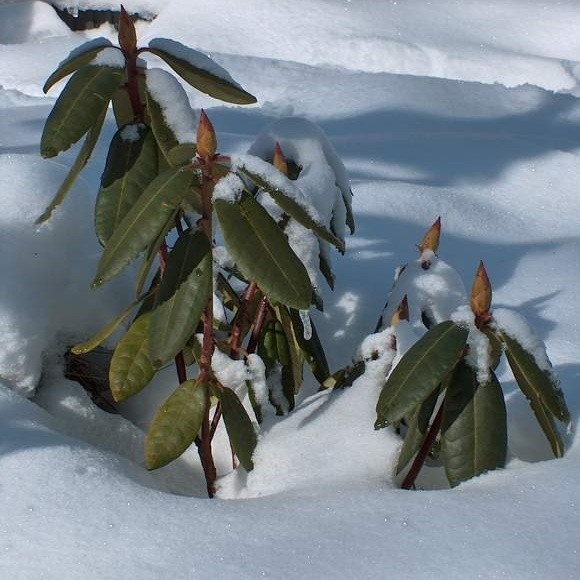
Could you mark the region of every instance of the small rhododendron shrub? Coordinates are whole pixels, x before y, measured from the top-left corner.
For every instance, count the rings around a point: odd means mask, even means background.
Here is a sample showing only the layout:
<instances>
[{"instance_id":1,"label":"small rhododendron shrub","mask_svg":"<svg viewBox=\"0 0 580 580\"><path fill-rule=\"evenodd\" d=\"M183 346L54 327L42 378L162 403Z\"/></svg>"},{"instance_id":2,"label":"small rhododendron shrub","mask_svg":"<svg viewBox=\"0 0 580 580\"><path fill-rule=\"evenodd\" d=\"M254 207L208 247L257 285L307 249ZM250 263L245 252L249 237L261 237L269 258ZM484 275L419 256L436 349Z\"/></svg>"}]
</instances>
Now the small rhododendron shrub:
<instances>
[{"instance_id":1,"label":"small rhododendron shrub","mask_svg":"<svg viewBox=\"0 0 580 580\"><path fill-rule=\"evenodd\" d=\"M131 320L111 354L107 385L115 401L123 401L142 391L165 365L174 362L179 385L157 412L149 428L144 456L149 469L161 468L181 455L193 442L197 446L210 497L217 477L211 443L222 418L234 453L243 469L250 470L257 438L255 426L269 401L280 415L291 409L302 380L302 365L309 363L320 383L328 377L327 360L308 312L312 304L321 307L312 257L299 242L308 238L308 247L316 250L321 270L330 276L329 247L344 251L344 223L353 228L348 184L344 168L320 130L304 121L291 121L299 131L276 142L259 141L261 153L232 158L220 154L218 138L208 116L202 110L197 120L180 80L164 69L149 68L140 56L147 53L161 59L181 80L213 97L233 104L250 104L257 101L221 67L201 53L168 39L156 39L139 48L133 23L122 8L117 47L104 39L88 42L69 55L47 81L45 90L72 74L47 119L41 141L41 155L52 158L84 138L84 142L70 172L39 222L47 220L64 198L94 150L110 103L118 126L110 144L95 205L95 230L103 249L92 286L98 288L139 260L135 283L136 301L93 338L72 348L69 357L82 357L111 337L127 320ZM323 207L319 192L305 175L317 175L316 182L331 198ZM301 138L319 150L318 157L309 157ZM253 411L245 409L241 399L248 394Z\"/></svg>"},{"instance_id":2,"label":"small rhododendron shrub","mask_svg":"<svg viewBox=\"0 0 580 580\"><path fill-rule=\"evenodd\" d=\"M373 379L380 391L376 409L376 430L392 425L405 434L396 469L397 475L407 470L402 485L403 489L413 487L420 470L428 456L440 459L449 483L452 487L483 472L505 466L507 451L507 416L502 388L495 373L501 357L505 356L520 389L527 399L556 457L563 456L564 446L557 423L569 424L570 415L543 345L523 318L517 313L503 309L492 310L492 287L482 262L477 269L468 300L458 273L437 257L441 226L438 219L418 246L420 255L418 260L398 270L393 288L374 334L363 340L357 364L344 373Z\"/></svg>"}]
</instances>

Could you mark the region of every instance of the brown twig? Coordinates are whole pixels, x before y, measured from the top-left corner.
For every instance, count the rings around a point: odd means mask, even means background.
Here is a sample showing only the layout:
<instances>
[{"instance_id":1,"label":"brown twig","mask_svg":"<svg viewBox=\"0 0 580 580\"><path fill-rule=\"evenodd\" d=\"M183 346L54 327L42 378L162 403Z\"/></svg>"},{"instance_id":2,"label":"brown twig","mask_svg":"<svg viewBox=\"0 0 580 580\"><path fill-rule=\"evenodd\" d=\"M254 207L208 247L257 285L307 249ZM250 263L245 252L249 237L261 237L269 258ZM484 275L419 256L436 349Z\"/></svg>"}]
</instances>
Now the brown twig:
<instances>
[{"instance_id":1,"label":"brown twig","mask_svg":"<svg viewBox=\"0 0 580 580\"><path fill-rule=\"evenodd\" d=\"M443 403L442 403L429 429L410 469L402 483L401 488L409 490L413 488L417 477L441 428L443 417Z\"/></svg>"}]
</instances>

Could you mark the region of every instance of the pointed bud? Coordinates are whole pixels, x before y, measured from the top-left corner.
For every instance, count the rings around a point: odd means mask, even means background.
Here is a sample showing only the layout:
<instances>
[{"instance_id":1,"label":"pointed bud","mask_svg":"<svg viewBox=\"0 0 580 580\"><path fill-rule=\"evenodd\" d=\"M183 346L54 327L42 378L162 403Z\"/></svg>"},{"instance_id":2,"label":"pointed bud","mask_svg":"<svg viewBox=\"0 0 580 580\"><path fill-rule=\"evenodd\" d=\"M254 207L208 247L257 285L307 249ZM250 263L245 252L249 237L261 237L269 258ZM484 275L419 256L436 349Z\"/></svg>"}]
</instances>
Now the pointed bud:
<instances>
[{"instance_id":1,"label":"pointed bud","mask_svg":"<svg viewBox=\"0 0 580 580\"><path fill-rule=\"evenodd\" d=\"M205 160L211 160L215 156L217 149L217 140L214 128L211 122L202 108L197 131L197 153L199 157Z\"/></svg>"},{"instance_id":2,"label":"pointed bud","mask_svg":"<svg viewBox=\"0 0 580 580\"><path fill-rule=\"evenodd\" d=\"M409 321L409 311L407 295L405 295L402 300L397 309L393 314L391 320L391 326L395 327L403 320Z\"/></svg>"},{"instance_id":3,"label":"pointed bud","mask_svg":"<svg viewBox=\"0 0 580 580\"><path fill-rule=\"evenodd\" d=\"M481 261L477 270L472 286L470 303L471 309L475 316L476 320L476 324L484 325L490 322L491 318L490 310L492 299L492 289L490 281L485 268L483 262Z\"/></svg>"},{"instance_id":4,"label":"pointed bud","mask_svg":"<svg viewBox=\"0 0 580 580\"><path fill-rule=\"evenodd\" d=\"M273 160L272 163L280 172L286 176L288 176L288 165L286 159L278 142L276 142Z\"/></svg>"},{"instance_id":5,"label":"pointed bud","mask_svg":"<svg viewBox=\"0 0 580 580\"><path fill-rule=\"evenodd\" d=\"M422 240L418 245L419 251L421 255L425 250L430 250L436 254L439 247L440 236L441 230L441 219L439 216L426 233Z\"/></svg>"},{"instance_id":6,"label":"pointed bud","mask_svg":"<svg viewBox=\"0 0 580 580\"><path fill-rule=\"evenodd\" d=\"M121 12L119 22L118 37L119 45L124 52L128 54L132 54L136 51L137 45L137 38L134 23L122 4L121 6Z\"/></svg>"}]
</instances>

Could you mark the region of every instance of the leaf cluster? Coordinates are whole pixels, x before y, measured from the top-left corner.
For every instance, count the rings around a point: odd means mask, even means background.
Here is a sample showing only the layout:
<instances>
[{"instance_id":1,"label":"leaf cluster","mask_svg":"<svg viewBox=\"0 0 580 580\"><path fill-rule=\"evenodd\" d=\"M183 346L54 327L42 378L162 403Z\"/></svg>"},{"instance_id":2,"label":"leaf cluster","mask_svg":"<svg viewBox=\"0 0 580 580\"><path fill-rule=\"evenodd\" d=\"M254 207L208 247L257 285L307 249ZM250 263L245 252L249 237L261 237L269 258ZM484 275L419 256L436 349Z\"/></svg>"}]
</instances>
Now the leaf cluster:
<instances>
[{"instance_id":1,"label":"leaf cluster","mask_svg":"<svg viewBox=\"0 0 580 580\"><path fill-rule=\"evenodd\" d=\"M563 456L565 447L555 421L569 423L570 417L563 395L551 370L540 365L534 356L510 328L502 328L494 319L491 307L492 290L485 268L480 264L473 284L470 303L472 320L448 320L429 325L428 330L403 356L387 377L376 406L376 430L391 424L406 432L397 466L397 474L413 462L402 485L406 488L412 487L420 469L428 455L439 458L443 464L448 481L453 486L487 471L505 466L507 451L507 417L503 391L494 371L504 354L520 389L528 401L556 457ZM473 340L485 343L488 353L485 359L486 368L479 368L470 351L482 347ZM423 262L425 249L422 242L419 246Z\"/></svg>"}]
</instances>

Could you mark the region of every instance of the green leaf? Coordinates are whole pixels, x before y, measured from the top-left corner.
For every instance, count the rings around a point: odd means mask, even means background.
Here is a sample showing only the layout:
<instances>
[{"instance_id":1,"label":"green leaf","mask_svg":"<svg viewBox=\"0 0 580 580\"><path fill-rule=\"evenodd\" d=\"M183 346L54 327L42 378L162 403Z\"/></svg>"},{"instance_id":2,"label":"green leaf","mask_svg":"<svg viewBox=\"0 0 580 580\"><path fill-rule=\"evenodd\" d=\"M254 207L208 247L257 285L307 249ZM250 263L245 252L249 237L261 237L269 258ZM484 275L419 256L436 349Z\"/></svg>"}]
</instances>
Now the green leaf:
<instances>
[{"instance_id":1,"label":"green leaf","mask_svg":"<svg viewBox=\"0 0 580 580\"><path fill-rule=\"evenodd\" d=\"M169 232L175 225L175 221L177 217L179 210L176 209L168 218L164 226L160 231L158 237L149 244L144 256L137 276L136 289L136 293L137 295L142 293L148 275L154 262L158 255L159 251Z\"/></svg>"},{"instance_id":2,"label":"green leaf","mask_svg":"<svg viewBox=\"0 0 580 580\"><path fill-rule=\"evenodd\" d=\"M66 150L80 139L91 127L97 123L102 113L103 107L107 105L123 77L123 69L104 66L85 66L77 71L71 78L57 100L46 121L41 139L41 155L46 158L54 157L59 153Z\"/></svg>"},{"instance_id":3,"label":"green leaf","mask_svg":"<svg viewBox=\"0 0 580 580\"><path fill-rule=\"evenodd\" d=\"M292 323L294 336L305 358L311 369L313 374L320 384L323 384L329 376L330 372L324 349L320 340L312 318L308 315L310 322L311 336L308 340L304 338L304 328L299 312L291 308L289 311Z\"/></svg>"},{"instance_id":4,"label":"green leaf","mask_svg":"<svg viewBox=\"0 0 580 580\"><path fill-rule=\"evenodd\" d=\"M445 321L433 327L416 343L410 348L390 374L380 394L376 409L377 415L375 429L383 428L389 423L395 423L411 412L432 393L451 371L462 357L468 334L466 329L450 321Z\"/></svg>"},{"instance_id":5,"label":"green leaf","mask_svg":"<svg viewBox=\"0 0 580 580\"><path fill-rule=\"evenodd\" d=\"M242 466L249 472L253 469L252 455L257 443L257 436L253 425L246 411L237 395L229 388L223 386L223 390L214 389L214 394L221 400L223 418L233 451L237 456Z\"/></svg>"},{"instance_id":6,"label":"green leaf","mask_svg":"<svg viewBox=\"0 0 580 580\"><path fill-rule=\"evenodd\" d=\"M298 309L308 309L312 300L312 287L305 267L293 251L284 235L275 222L261 205L248 194L244 192L238 204L219 199L215 200L214 206L227 248L243 275L256 282L272 302L279 302Z\"/></svg>"},{"instance_id":7,"label":"green leaf","mask_svg":"<svg viewBox=\"0 0 580 580\"><path fill-rule=\"evenodd\" d=\"M115 276L119 272L154 240L158 237L170 217L186 195L194 177L193 172L172 168L156 178L139 197L122 220L107 243L97 268L97 273L92 285L96 287Z\"/></svg>"},{"instance_id":8,"label":"green leaf","mask_svg":"<svg viewBox=\"0 0 580 580\"><path fill-rule=\"evenodd\" d=\"M105 245L108 241L117 227L139 197L157 175L157 151L154 138L150 130L143 123L134 125L127 125L117 131L111 142L105 168L101 178L101 187L97 197L95 211L95 230L101 243ZM138 133L138 139L129 138L132 130Z\"/></svg>"},{"instance_id":9,"label":"green leaf","mask_svg":"<svg viewBox=\"0 0 580 580\"><path fill-rule=\"evenodd\" d=\"M510 366L517 382L524 395L531 401L537 401L546 407L556 418L565 423L570 422L570 415L562 392L551 373L540 368L531 354L525 350L517 340L502 332L501 339L506 347L506 355Z\"/></svg>"},{"instance_id":10,"label":"green leaf","mask_svg":"<svg viewBox=\"0 0 580 580\"><path fill-rule=\"evenodd\" d=\"M147 109L149 113L151 121L151 126L158 145L165 158L169 161L168 155L170 150L174 149L179 143L173 131L168 125L165 119L161 105L157 102L147 89L146 96Z\"/></svg>"},{"instance_id":11,"label":"green leaf","mask_svg":"<svg viewBox=\"0 0 580 580\"><path fill-rule=\"evenodd\" d=\"M320 238L335 246L343 255L345 251L345 243L329 230L310 216L306 209L295 200L293 195L284 190L269 183L262 177L246 168L243 164L239 164L239 170L252 180L256 185L268 193L281 209L303 226L312 231ZM292 187L292 182L288 181L288 190ZM285 177L280 173L280 181Z\"/></svg>"},{"instance_id":12,"label":"green leaf","mask_svg":"<svg viewBox=\"0 0 580 580\"><path fill-rule=\"evenodd\" d=\"M106 48L118 48L113 46L111 42L104 38L99 38L88 42L74 50L64 61L60 63L57 69L52 73L43 86L43 92L46 94L54 84L83 66L89 64L96 56L99 53Z\"/></svg>"},{"instance_id":13,"label":"green leaf","mask_svg":"<svg viewBox=\"0 0 580 580\"><path fill-rule=\"evenodd\" d=\"M151 354L156 366L160 366L175 357L184 347L191 336L195 333L198 323L211 295L212 289L212 263L211 245L205 233L198 231L186 231L178 240L168 258L166 269L155 297L150 329L150 343Z\"/></svg>"},{"instance_id":14,"label":"green leaf","mask_svg":"<svg viewBox=\"0 0 580 580\"><path fill-rule=\"evenodd\" d=\"M40 225L49 219L56 208L63 202L79 174L86 165L91 155L98 140L107 112L107 105L105 104L102 109L94 124L90 129L76 159L52 201L41 216L35 221L36 225Z\"/></svg>"},{"instance_id":15,"label":"green leaf","mask_svg":"<svg viewBox=\"0 0 580 580\"><path fill-rule=\"evenodd\" d=\"M182 383L157 411L148 431L145 447L145 461L148 469L156 469L164 466L178 458L194 441L201 427L208 404L208 387L199 380L189 380Z\"/></svg>"},{"instance_id":16,"label":"green leaf","mask_svg":"<svg viewBox=\"0 0 580 580\"><path fill-rule=\"evenodd\" d=\"M441 444L441 450L447 477L452 488L460 483L485 472L504 466L507 452L507 426L505 402L501 386L492 370L489 382L483 385L478 384L476 371L462 360L457 366L447 390L444 405Z\"/></svg>"},{"instance_id":17,"label":"green leaf","mask_svg":"<svg viewBox=\"0 0 580 580\"><path fill-rule=\"evenodd\" d=\"M135 122L135 115L126 85L128 76L124 73L122 82L113 95L111 100L117 127L120 128L127 124ZM146 97L145 93L146 87L145 76L145 70L138 66L137 85L140 103L142 104L146 102ZM143 122L150 124L149 114L147 108L143 106Z\"/></svg>"},{"instance_id":18,"label":"green leaf","mask_svg":"<svg viewBox=\"0 0 580 580\"><path fill-rule=\"evenodd\" d=\"M499 364L501 357L503 353L503 345L500 339L497 334L493 329L488 326L484 326L481 330L486 336L488 338L490 345L490 369L495 370Z\"/></svg>"},{"instance_id":19,"label":"green leaf","mask_svg":"<svg viewBox=\"0 0 580 580\"><path fill-rule=\"evenodd\" d=\"M167 158L170 165L176 167L191 163L197 152L196 145L193 143L183 143L177 145L168 151Z\"/></svg>"},{"instance_id":20,"label":"green leaf","mask_svg":"<svg viewBox=\"0 0 580 580\"><path fill-rule=\"evenodd\" d=\"M346 224L349 228L351 234L355 233L355 222L350 201L347 197L348 194L341 190L344 203L346 210ZM350 190L350 195L352 198L352 190Z\"/></svg>"},{"instance_id":21,"label":"green leaf","mask_svg":"<svg viewBox=\"0 0 580 580\"><path fill-rule=\"evenodd\" d=\"M559 458L563 457L565 450L564 444L552 415L548 409L543 404L537 400L528 398L529 403L543 432L548 440L552 451L555 457Z\"/></svg>"},{"instance_id":22,"label":"green leaf","mask_svg":"<svg viewBox=\"0 0 580 580\"><path fill-rule=\"evenodd\" d=\"M152 46L156 41L151 41L150 45L146 50L154 54L163 60L180 76L189 84L195 88L217 99L234 104L252 104L256 102L256 98L241 88L233 81L226 80L194 65L190 62L167 51L167 47L173 47L175 53L182 55L191 55L197 60L203 60L214 69L222 69L217 64L204 55L177 42L164 39L158 39L163 41L164 49L157 46Z\"/></svg>"},{"instance_id":23,"label":"green leaf","mask_svg":"<svg viewBox=\"0 0 580 580\"><path fill-rule=\"evenodd\" d=\"M150 313L147 312L138 316L129 329L119 342L112 357L109 374L110 387L115 401L122 401L138 393L151 381L156 373L149 356L149 347L148 343L149 337Z\"/></svg>"},{"instance_id":24,"label":"green leaf","mask_svg":"<svg viewBox=\"0 0 580 580\"><path fill-rule=\"evenodd\" d=\"M408 430L402 447L400 452L396 469L396 474L399 474L411 460L419 450L426 436L429 427L429 423L440 393L440 389L436 389L425 400L412 414L408 421Z\"/></svg>"},{"instance_id":25,"label":"green leaf","mask_svg":"<svg viewBox=\"0 0 580 580\"><path fill-rule=\"evenodd\" d=\"M75 345L70 349L73 354L78 355L86 354L94 349L111 336L132 311L146 296L141 296L131 304L101 330L88 341Z\"/></svg>"},{"instance_id":26,"label":"green leaf","mask_svg":"<svg viewBox=\"0 0 580 580\"><path fill-rule=\"evenodd\" d=\"M319 256L319 268L331 290L334 290L335 277L332 271L331 265L329 260L321 250Z\"/></svg>"},{"instance_id":27,"label":"green leaf","mask_svg":"<svg viewBox=\"0 0 580 580\"><path fill-rule=\"evenodd\" d=\"M287 397L293 409L294 398L293 395L299 391L303 381L303 367L305 358L290 315L290 309L279 305L273 308L284 332L289 358L288 364L284 365L280 357L280 351L283 346L278 337L278 352L279 356L278 360L289 370L283 373L283 387L289 392ZM293 396L289 398L290 393Z\"/></svg>"}]
</instances>

